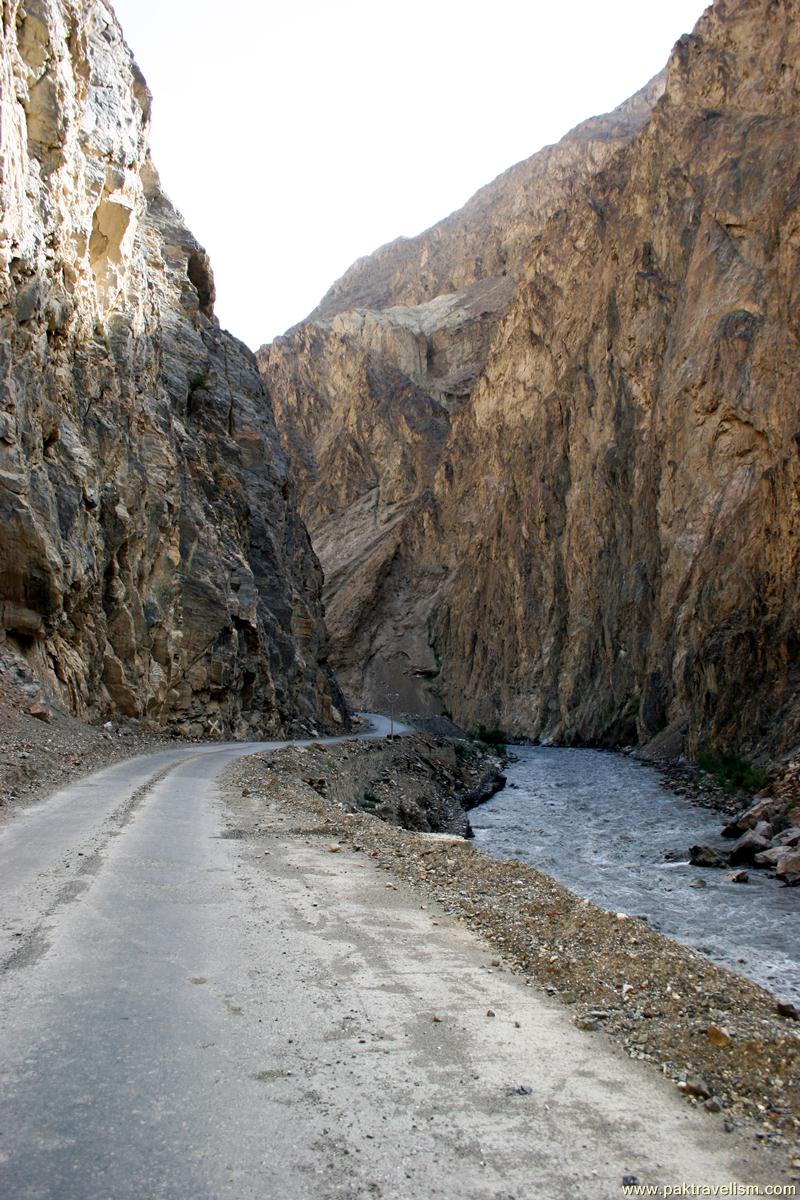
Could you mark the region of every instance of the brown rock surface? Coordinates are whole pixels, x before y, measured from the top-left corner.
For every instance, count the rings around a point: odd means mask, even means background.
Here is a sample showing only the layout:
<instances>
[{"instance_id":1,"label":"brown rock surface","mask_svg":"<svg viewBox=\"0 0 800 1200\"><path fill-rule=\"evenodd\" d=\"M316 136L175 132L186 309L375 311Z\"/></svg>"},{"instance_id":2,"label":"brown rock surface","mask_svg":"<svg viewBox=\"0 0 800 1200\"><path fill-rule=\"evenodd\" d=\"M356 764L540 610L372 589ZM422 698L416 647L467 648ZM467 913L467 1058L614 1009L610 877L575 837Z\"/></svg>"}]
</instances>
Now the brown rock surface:
<instances>
[{"instance_id":1,"label":"brown rock surface","mask_svg":"<svg viewBox=\"0 0 800 1200\"><path fill-rule=\"evenodd\" d=\"M13 0L3 6L0 75L3 139L0 154L0 616L7 643L24 657L60 704L79 716L110 711L172 725L189 734L248 734L334 720L341 698L325 664L326 642L320 603L321 572L299 518L270 408L251 353L220 328L213 315L214 285L208 259L162 191L148 152L150 96L109 7L98 0Z\"/></svg>"},{"instance_id":2,"label":"brown rock surface","mask_svg":"<svg viewBox=\"0 0 800 1200\"><path fill-rule=\"evenodd\" d=\"M514 295L532 245L581 180L594 172L639 130L664 84L661 76L613 113L585 122L556 145L511 168L450 217L418 238L397 240L351 268L304 323L259 352L259 365L271 393L282 442L299 480L300 506L325 572L325 602L334 668L354 704L386 706L388 693L397 692L402 708L418 713L440 712L439 665L433 629L446 571L439 557L434 483L455 415L469 398Z\"/></svg>"},{"instance_id":3,"label":"brown rock surface","mask_svg":"<svg viewBox=\"0 0 800 1200\"><path fill-rule=\"evenodd\" d=\"M326 620L331 640L331 662L355 706L387 709L391 691L402 694L401 707L438 712L439 700L424 701L428 689L423 671L435 677L437 668L428 631L436 588L436 574L422 587L414 547L417 526L432 509L430 487L451 423L446 406L384 358L375 356L356 339L311 325L260 354L297 480L301 509L324 567ZM397 583L414 577L413 589ZM404 668L393 669L399 655Z\"/></svg>"},{"instance_id":4,"label":"brown rock surface","mask_svg":"<svg viewBox=\"0 0 800 1200\"><path fill-rule=\"evenodd\" d=\"M322 447L330 454L337 492L310 495L305 510L324 562L336 563L328 583L336 637L335 660L346 665L345 684L359 700L377 699L389 687L405 696L407 709L440 703L469 729L481 723L561 742L646 740L673 727L691 755L705 745L777 756L800 739L800 594L797 302L800 178L798 5L792 0L718 0L671 54L662 96L593 154L566 143L523 164L423 238L385 248L352 268L303 327L262 357L289 453L313 472ZM396 305L429 304L441 294L495 280L500 266L516 280L514 300L491 318L489 354L467 396L449 406L446 443L432 415L414 437L416 462L425 460L420 438L434 451L434 479L395 473L406 445L404 392L380 404L348 374L345 347L330 390L337 403L316 405L318 358L302 340L331 341L341 308L371 305L382 309L380 320L348 316L349 334L365 359L401 360L384 333ZM369 502L397 483L406 494L400 526ZM361 452L380 426L393 435L390 454L370 457L369 489ZM507 204L505 187L528 171L535 183ZM289 368L271 371L272 356L292 358L296 391L283 385ZM437 402L431 381L417 374L415 383ZM357 548L371 521L369 554Z\"/></svg>"}]
</instances>

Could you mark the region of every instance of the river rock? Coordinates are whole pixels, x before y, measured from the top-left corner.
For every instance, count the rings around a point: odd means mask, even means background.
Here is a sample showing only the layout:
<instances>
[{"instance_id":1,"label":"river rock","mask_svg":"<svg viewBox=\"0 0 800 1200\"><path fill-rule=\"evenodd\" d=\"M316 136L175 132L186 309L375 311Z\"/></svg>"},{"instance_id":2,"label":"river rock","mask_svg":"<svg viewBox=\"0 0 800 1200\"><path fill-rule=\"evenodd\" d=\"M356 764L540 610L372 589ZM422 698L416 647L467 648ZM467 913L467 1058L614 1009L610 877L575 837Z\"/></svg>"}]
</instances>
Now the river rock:
<instances>
[{"instance_id":1,"label":"river rock","mask_svg":"<svg viewBox=\"0 0 800 1200\"><path fill-rule=\"evenodd\" d=\"M786 846L773 846L766 850L756 853L754 857L754 861L757 866L775 866L786 854L790 853L790 848Z\"/></svg>"},{"instance_id":2,"label":"river rock","mask_svg":"<svg viewBox=\"0 0 800 1200\"><path fill-rule=\"evenodd\" d=\"M722 868L728 866L728 858L710 846L704 845L696 845L691 847L689 852L691 865L713 868Z\"/></svg>"},{"instance_id":3,"label":"river rock","mask_svg":"<svg viewBox=\"0 0 800 1200\"><path fill-rule=\"evenodd\" d=\"M769 849L771 844L768 839L752 830L747 830L734 844L731 850L729 860L731 866L753 863L756 855Z\"/></svg>"},{"instance_id":4,"label":"river rock","mask_svg":"<svg viewBox=\"0 0 800 1200\"><path fill-rule=\"evenodd\" d=\"M741 812L722 828L722 836L726 838L739 838L750 829L754 828L762 822L767 822L778 815L783 807L782 800L769 796L759 798L749 807Z\"/></svg>"},{"instance_id":5,"label":"river rock","mask_svg":"<svg viewBox=\"0 0 800 1200\"><path fill-rule=\"evenodd\" d=\"M776 867L776 874L781 878L790 886L795 886L800 884L800 850L794 849L782 857Z\"/></svg>"}]
</instances>

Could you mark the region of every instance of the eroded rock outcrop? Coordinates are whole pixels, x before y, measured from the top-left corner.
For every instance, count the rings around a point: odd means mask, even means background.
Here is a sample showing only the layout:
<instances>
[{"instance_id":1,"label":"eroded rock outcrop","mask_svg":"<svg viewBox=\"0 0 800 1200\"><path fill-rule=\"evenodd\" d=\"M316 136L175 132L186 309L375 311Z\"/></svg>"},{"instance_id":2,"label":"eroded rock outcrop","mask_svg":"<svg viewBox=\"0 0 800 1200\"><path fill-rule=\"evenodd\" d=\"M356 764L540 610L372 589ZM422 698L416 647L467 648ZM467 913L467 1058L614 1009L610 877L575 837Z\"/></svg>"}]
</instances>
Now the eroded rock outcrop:
<instances>
[{"instance_id":1,"label":"eroded rock outcrop","mask_svg":"<svg viewBox=\"0 0 800 1200\"><path fill-rule=\"evenodd\" d=\"M0 620L7 639L69 710L82 716L110 710L172 724L189 733L248 734L340 719L342 699L325 663L326 639L320 604L321 571L294 506L293 490L266 396L251 352L220 328L213 315L214 285L209 260L163 193L148 153L150 94L128 51L111 8L100 0L13 0L2 8L0 208Z\"/></svg>"},{"instance_id":2,"label":"eroded rock outcrop","mask_svg":"<svg viewBox=\"0 0 800 1200\"><path fill-rule=\"evenodd\" d=\"M448 412L449 430L423 494L407 495L405 525L368 610L336 648L337 661L351 659L348 684L361 699L385 676L420 707L438 700L466 727L484 723L557 741L645 741L670 729L691 754L705 745L778 755L800 740L800 534L800 449L797 298L800 204L798 4L791 0L719 0L674 50L659 99L650 92L627 131L559 175L560 157L549 150L517 210L486 189L463 213L476 214L474 235L459 213L422 238L386 248L353 268L332 290L308 325L289 333L306 396L317 393L300 340L320 328L331 339L337 306L376 306L387 321L394 305L419 304L497 275L500 244L516 246L502 266L515 281L514 299L493 319L489 352L466 396ZM362 441L351 414L367 425L376 409L370 393L337 384L338 406L309 407L301 450L309 460L347 434L347 456L337 457L342 479L324 522L314 507L308 518L330 546L350 524L357 500L342 506ZM266 367L292 456L298 403L270 369ZM405 444L400 393L384 421ZM393 459L373 465L376 490L394 476ZM417 624L416 643L404 659L403 620ZM371 333L361 352L388 358ZM334 592L331 604L354 611L347 596ZM411 685L417 672L428 674L423 695ZM499 232L511 220L515 234L506 244ZM555 170L561 199L552 200Z\"/></svg>"}]
</instances>

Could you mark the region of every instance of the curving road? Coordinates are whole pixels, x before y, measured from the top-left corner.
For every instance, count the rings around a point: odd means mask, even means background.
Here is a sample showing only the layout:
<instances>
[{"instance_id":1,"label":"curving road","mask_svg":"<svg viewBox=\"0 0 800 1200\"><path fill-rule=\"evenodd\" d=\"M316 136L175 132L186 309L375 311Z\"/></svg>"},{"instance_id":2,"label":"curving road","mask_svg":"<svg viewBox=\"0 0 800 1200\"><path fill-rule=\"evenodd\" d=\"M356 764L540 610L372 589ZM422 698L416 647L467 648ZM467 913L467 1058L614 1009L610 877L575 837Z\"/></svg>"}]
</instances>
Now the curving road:
<instances>
[{"instance_id":1,"label":"curving road","mask_svg":"<svg viewBox=\"0 0 800 1200\"><path fill-rule=\"evenodd\" d=\"M148 800L147 824L160 824L167 816L166 806L150 802L165 796L165 789L157 785L169 779L193 778L196 786L181 789L180 805L191 805L192 819L206 806L209 796L208 786L228 763L242 756L320 741L335 743L353 738L382 739L390 733L390 720L379 714L364 714L373 727L357 734L334 738L220 743L180 746L131 758L90 775L54 794L44 803L19 811L10 824L0 830L0 969L19 961L27 962L48 939L42 923L64 903L81 895L99 868L111 840L123 831L144 799ZM395 721L393 727L396 733L405 733L407 728ZM184 765L189 774L175 774ZM167 827L162 832L166 838L172 833Z\"/></svg>"},{"instance_id":2,"label":"curving road","mask_svg":"<svg viewBox=\"0 0 800 1200\"><path fill-rule=\"evenodd\" d=\"M751 1169L710 1117L690 1111L668 1085L572 1026L565 1011L493 966L482 944L393 884L362 855L331 854L312 830L285 830L277 805L269 843L225 838L219 772L236 758L285 742L172 748L107 768L14 819L0 835L0 902L3 967L0 979L0 1196L13 1200L285 1200L376 1197L403 1199L618 1196L622 1175L632 1172L649 1181L726 1183ZM389 722L375 716L368 737L385 737Z\"/></svg>"}]
</instances>

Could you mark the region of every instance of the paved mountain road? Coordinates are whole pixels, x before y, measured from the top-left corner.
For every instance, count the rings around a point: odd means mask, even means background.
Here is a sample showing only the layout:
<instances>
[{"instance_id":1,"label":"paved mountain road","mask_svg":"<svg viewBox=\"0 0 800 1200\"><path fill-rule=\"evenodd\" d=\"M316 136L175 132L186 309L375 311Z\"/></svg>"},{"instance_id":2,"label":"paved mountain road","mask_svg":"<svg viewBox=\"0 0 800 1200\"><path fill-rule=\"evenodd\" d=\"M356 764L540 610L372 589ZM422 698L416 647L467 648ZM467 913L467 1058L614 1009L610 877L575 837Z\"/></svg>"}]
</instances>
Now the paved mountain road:
<instances>
[{"instance_id":1,"label":"paved mountain road","mask_svg":"<svg viewBox=\"0 0 800 1200\"><path fill-rule=\"evenodd\" d=\"M286 746L286 740L256 743L218 743L179 746L125 760L90 775L52 795L46 802L18 812L11 823L0 829L0 968L12 958L27 960L41 942L41 924L51 911L82 892L101 863L100 853L125 826L146 794L151 795L154 783L186 761L208 759L209 780L233 758ZM388 719L376 714L370 716L373 728L357 736L369 738L385 738L391 726ZM297 741L306 745L315 739Z\"/></svg>"},{"instance_id":2,"label":"paved mountain road","mask_svg":"<svg viewBox=\"0 0 800 1200\"><path fill-rule=\"evenodd\" d=\"M569 1014L512 975L488 969L490 954L480 942L388 880L364 855L330 853L314 832L277 834L269 844L224 838L223 800L217 780L224 766L261 746L236 744L173 749L111 767L21 815L0 833L0 899L6 958L0 982L0 1195L5 1200L327 1200L331 1198L533 1198L618 1196L622 1175L632 1172L647 1182L752 1180L752 1168L738 1139L725 1138L717 1118L690 1110L670 1085L571 1024ZM375 717L381 737L389 723Z\"/></svg>"}]
</instances>

